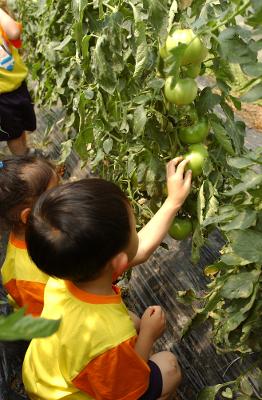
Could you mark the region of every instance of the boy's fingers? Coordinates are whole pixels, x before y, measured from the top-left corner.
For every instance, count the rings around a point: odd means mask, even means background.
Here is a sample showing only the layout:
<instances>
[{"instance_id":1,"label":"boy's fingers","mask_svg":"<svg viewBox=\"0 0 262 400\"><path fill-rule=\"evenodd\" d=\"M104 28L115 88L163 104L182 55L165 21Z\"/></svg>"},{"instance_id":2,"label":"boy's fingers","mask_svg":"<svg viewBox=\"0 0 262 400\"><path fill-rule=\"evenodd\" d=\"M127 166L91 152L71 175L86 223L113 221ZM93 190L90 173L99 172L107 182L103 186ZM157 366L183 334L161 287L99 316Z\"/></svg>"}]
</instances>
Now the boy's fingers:
<instances>
[{"instance_id":1,"label":"boy's fingers","mask_svg":"<svg viewBox=\"0 0 262 400\"><path fill-rule=\"evenodd\" d=\"M177 157L168 162L166 166L167 175L170 175L174 173L176 169L176 166L184 159L182 158L184 157L181 156Z\"/></svg>"},{"instance_id":2,"label":"boy's fingers","mask_svg":"<svg viewBox=\"0 0 262 400\"><path fill-rule=\"evenodd\" d=\"M182 177L183 177L185 170L186 165L188 164L188 160L184 160L178 165L176 173L180 175Z\"/></svg>"},{"instance_id":3,"label":"boy's fingers","mask_svg":"<svg viewBox=\"0 0 262 400\"><path fill-rule=\"evenodd\" d=\"M191 186L192 176L192 170L188 170L185 175L185 177L184 181L186 185Z\"/></svg>"}]
</instances>

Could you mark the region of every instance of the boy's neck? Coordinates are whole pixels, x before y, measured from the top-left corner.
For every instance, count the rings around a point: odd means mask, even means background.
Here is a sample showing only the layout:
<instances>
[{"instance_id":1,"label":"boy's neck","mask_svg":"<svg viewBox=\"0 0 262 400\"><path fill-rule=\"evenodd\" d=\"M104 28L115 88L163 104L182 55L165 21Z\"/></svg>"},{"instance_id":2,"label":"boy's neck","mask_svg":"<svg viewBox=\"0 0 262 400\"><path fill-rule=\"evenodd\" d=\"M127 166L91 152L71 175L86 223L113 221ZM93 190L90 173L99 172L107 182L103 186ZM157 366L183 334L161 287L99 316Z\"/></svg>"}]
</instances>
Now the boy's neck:
<instances>
[{"instance_id":1,"label":"boy's neck","mask_svg":"<svg viewBox=\"0 0 262 400\"><path fill-rule=\"evenodd\" d=\"M83 282L74 282L75 286L76 286L80 289L89 293L97 295L110 295L115 294L115 293L112 288L112 280L113 272L111 268L109 267L110 268L106 268L102 275L95 279L95 280Z\"/></svg>"},{"instance_id":2,"label":"boy's neck","mask_svg":"<svg viewBox=\"0 0 262 400\"><path fill-rule=\"evenodd\" d=\"M16 229L12 231L12 232L14 236L17 240L25 241L25 230L22 228L18 229Z\"/></svg>"}]
</instances>

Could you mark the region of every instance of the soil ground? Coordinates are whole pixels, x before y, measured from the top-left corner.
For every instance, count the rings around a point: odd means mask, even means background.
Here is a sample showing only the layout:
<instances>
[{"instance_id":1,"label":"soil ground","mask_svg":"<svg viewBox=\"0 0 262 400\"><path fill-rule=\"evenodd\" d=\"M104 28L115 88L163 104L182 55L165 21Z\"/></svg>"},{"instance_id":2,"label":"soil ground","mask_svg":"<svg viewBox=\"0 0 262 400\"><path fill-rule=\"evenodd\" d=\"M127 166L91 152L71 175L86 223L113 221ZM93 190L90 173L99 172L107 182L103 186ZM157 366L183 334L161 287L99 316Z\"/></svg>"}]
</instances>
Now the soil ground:
<instances>
[{"instance_id":1,"label":"soil ground","mask_svg":"<svg viewBox=\"0 0 262 400\"><path fill-rule=\"evenodd\" d=\"M262 106L254 104L250 104L244 103L243 105L242 103L242 108L240 111L235 109L235 112L237 116L245 122L248 128L254 129L261 133L262 135Z\"/></svg>"}]
</instances>

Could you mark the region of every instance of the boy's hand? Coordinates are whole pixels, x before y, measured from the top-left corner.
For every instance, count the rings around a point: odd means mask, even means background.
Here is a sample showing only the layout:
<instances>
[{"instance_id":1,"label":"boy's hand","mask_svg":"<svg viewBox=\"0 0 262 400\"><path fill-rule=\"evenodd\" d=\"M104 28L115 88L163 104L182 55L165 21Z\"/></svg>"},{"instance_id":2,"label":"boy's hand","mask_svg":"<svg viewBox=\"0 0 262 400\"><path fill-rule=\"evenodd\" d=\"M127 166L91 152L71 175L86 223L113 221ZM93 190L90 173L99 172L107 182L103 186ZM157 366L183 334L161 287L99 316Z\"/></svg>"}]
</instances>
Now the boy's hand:
<instances>
[{"instance_id":1,"label":"boy's hand","mask_svg":"<svg viewBox=\"0 0 262 400\"><path fill-rule=\"evenodd\" d=\"M189 160L184 160L182 156L177 157L169 162L166 167L168 196L167 199L171 203L174 208L180 208L189 194L191 187L192 171L188 170L185 174L185 168Z\"/></svg>"},{"instance_id":2,"label":"boy's hand","mask_svg":"<svg viewBox=\"0 0 262 400\"><path fill-rule=\"evenodd\" d=\"M165 329L166 325L166 319L165 314L161 308L160 306L149 306L145 311L141 318L140 331L141 334L146 335L146 336L151 338L153 342L160 337L163 333Z\"/></svg>"}]
</instances>

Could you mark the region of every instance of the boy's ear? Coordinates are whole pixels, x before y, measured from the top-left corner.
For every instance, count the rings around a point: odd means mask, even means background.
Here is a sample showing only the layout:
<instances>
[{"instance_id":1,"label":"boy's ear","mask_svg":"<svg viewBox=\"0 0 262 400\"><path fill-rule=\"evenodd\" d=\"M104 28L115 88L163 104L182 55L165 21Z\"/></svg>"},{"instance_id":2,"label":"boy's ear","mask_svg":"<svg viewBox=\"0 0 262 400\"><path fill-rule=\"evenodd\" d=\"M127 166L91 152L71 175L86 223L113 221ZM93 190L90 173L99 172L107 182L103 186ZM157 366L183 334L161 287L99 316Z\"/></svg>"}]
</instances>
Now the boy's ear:
<instances>
[{"instance_id":1,"label":"boy's ear","mask_svg":"<svg viewBox=\"0 0 262 400\"><path fill-rule=\"evenodd\" d=\"M30 213L31 212L31 208L26 208L22 210L20 215L20 219L23 224L26 224Z\"/></svg>"},{"instance_id":2,"label":"boy's ear","mask_svg":"<svg viewBox=\"0 0 262 400\"><path fill-rule=\"evenodd\" d=\"M113 269L118 271L124 269L125 269L128 264L128 255L124 252L120 252L111 260L111 264L113 267Z\"/></svg>"}]
</instances>

